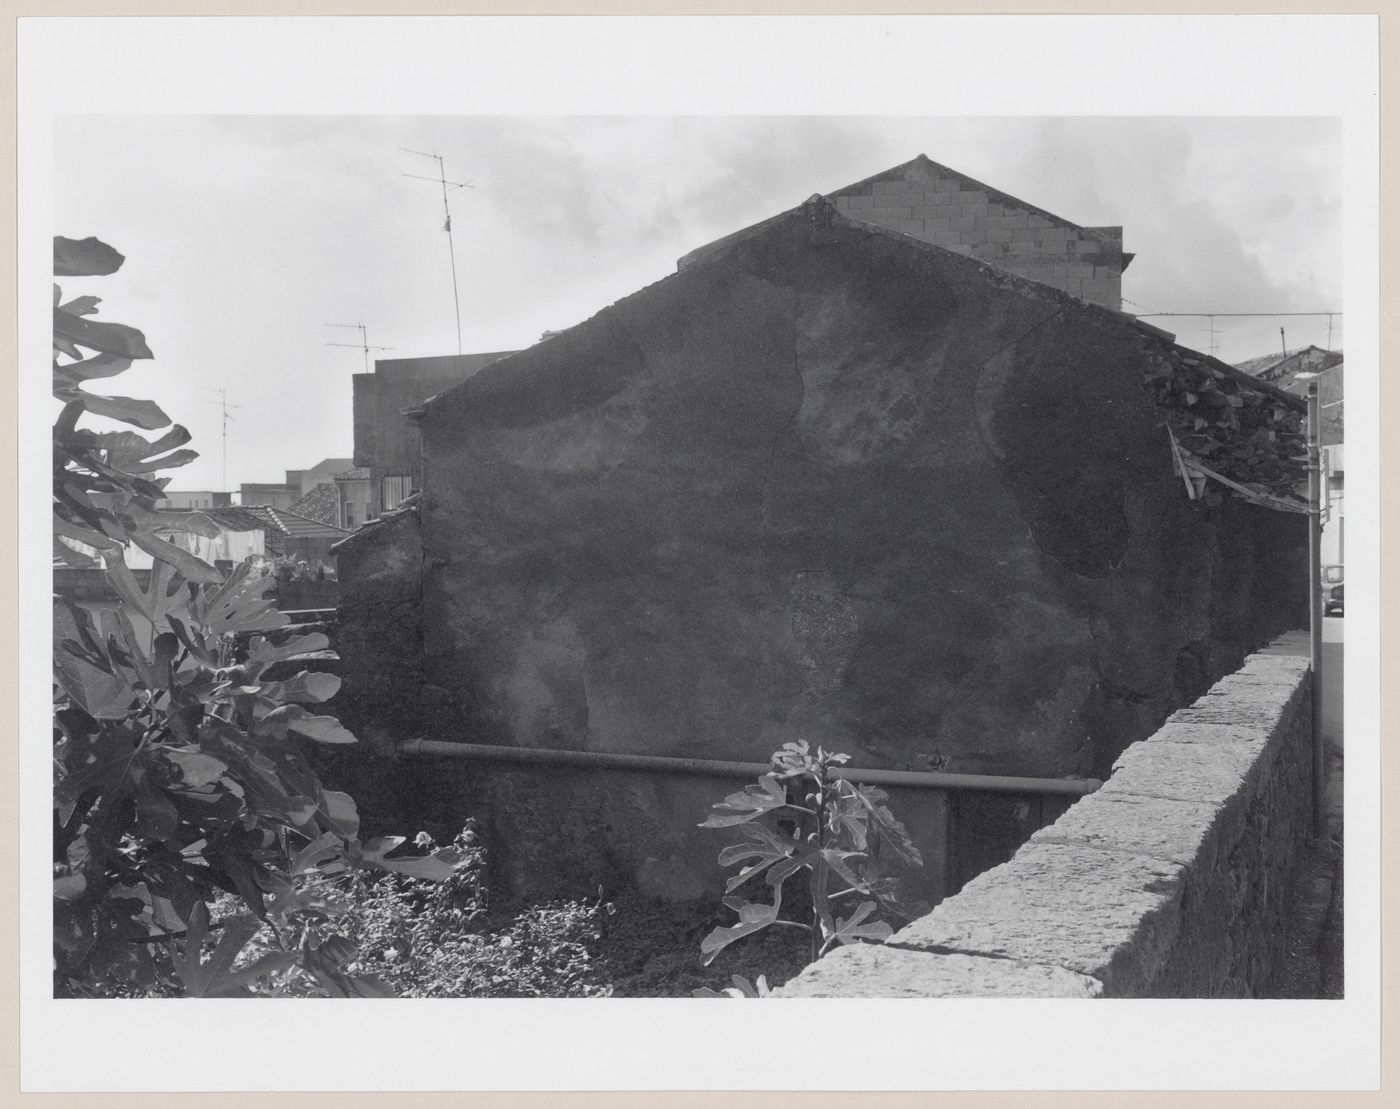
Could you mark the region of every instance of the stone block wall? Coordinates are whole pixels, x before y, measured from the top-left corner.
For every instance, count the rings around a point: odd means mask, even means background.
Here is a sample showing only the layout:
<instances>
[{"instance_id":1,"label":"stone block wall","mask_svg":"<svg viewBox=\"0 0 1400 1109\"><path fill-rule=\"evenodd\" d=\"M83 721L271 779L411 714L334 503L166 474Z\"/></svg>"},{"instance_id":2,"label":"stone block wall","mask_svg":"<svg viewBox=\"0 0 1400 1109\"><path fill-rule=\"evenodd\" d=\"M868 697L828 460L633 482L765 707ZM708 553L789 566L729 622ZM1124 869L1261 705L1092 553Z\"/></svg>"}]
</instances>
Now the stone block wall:
<instances>
[{"instance_id":1,"label":"stone block wall","mask_svg":"<svg viewBox=\"0 0 1400 1109\"><path fill-rule=\"evenodd\" d=\"M1080 227L921 158L880 176L831 194L829 199L844 216L912 236L1115 310L1121 309L1121 276L1127 260L1122 251L1122 227Z\"/></svg>"},{"instance_id":2,"label":"stone block wall","mask_svg":"<svg viewBox=\"0 0 1400 1109\"><path fill-rule=\"evenodd\" d=\"M1126 749L1105 786L1036 834L1010 861L983 874L882 945L843 946L776 991L781 996L1201 997L1258 997L1280 956L1294 866L1309 823L1311 677L1305 656L1258 653L1150 737Z\"/></svg>"}]
</instances>

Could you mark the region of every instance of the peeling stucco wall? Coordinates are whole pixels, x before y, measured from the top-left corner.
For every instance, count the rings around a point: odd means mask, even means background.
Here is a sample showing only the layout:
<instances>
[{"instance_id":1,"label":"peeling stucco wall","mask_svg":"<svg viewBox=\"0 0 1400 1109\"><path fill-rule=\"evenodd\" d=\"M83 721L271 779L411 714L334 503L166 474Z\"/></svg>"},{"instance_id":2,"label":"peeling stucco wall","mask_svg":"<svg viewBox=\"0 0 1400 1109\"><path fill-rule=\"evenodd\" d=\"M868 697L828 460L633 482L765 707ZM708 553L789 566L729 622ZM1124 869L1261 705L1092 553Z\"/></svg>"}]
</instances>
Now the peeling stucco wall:
<instances>
[{"instance_id":1,"label":"peeling stucco wall","mask_svg":"<svg viewBox=\"0 0 1400 1109\"><path fill-rule=\"evenodd\" d=\"M1106 784L1035 835L1010 861L987 872L881 945L847 946L827 955L777 991L780 996L1258 997L1282 956L1289 892L1310 816L1311 675L1305 655L1257 654L1147 739L1125 750Z\"/></svg>"},{"instance_id":2,"label":"peeling stucco wall","mask_svg":"<svg viewBox=\"0 0 1400 1109\"><path fill-rule=\"evenodd\" d=\"M399 737L761 761L781 742L799 737L853 754L856 765L1047 777L1103 777L1116 756L1272 636L1303 619L1304 521L1229 499L1215 506L1189 502L1173 472L1163 413L1143 381L1171 345L1115 313L815 206L627 298L584 323L489 367L435 399L422 418L426 487L421 506L421 689L435 698L433 713L392 717ZM502 844L534 842L515 813L536 810L542 831L585 827L506 865L536 884L585 882L645 865L657 836L690 835L717 792L680 798L612 775L588 791L532 785L501 806ZM989 850L988 863L1011 852L1036 825L1026 821ZM372 674L379 636L363 634L363 672Z\"/></svg>"},{"instance_id":3,"label":"peeling stucco wall","mask_svg":"<svg viewBox=\"0 0 1400 1109\"><path fill-rule=\"evenodd\" d=\"M339 699L348 725L374 750L387 753L395 738L417 733L423 726L422 663L422 549L418 513L411 508L391 513L359 530L336 548L340 585L336 649L340 655L343 686ZM390 735L391 727L401 734Z\"/></svg>"},{"instance_id":4,"label":"peeling stucco wall","mask_svg":"<svg viewBox=\"0 0 1400 1109\"><path fill-rule=\"evenodd\" d=\"M479 741L762 760L780 742L803 734L871 765L1046 776L1101 776L1117 753L1300 615L1304 522L1230 500L1212 509L1188 502L1174 474L1163 420L1141 380L1157 340L1107 313L960 258L852 227L814 228L798 220L650 287L570 331L488 368L435 400L421 422L428 468L423 509L425 650L435 683L456 693L463 731Z\"/></svg>"}]
</instances>

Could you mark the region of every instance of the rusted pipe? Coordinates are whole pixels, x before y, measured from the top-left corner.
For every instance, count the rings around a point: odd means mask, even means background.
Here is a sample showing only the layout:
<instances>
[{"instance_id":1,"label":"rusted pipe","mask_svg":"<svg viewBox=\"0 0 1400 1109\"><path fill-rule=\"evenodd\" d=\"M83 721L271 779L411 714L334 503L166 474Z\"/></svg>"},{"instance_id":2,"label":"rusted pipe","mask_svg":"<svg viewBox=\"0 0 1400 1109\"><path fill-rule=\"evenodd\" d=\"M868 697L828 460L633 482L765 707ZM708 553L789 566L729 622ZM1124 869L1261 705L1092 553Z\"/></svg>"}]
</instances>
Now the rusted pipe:
<instances>
[{"instance_id":1,"label":"rusted pipe","mask_svg":"<svg viewBox=\"0 0 1400 1109\"><path fill-rule=\"evenodd\" d=\"M396 749L404 756L442 757L537 766L567 766L589 769L654 772L658 773L729 778L753 778L771 771L770 763L715 760L621 753L469 744L417 739L401 742ZM1062 779L841 767L834 775L862 784L935 789L1050 795L1082 796L1096 791L1102 783L1096 779Z\"/></svg>"}]
</instances>

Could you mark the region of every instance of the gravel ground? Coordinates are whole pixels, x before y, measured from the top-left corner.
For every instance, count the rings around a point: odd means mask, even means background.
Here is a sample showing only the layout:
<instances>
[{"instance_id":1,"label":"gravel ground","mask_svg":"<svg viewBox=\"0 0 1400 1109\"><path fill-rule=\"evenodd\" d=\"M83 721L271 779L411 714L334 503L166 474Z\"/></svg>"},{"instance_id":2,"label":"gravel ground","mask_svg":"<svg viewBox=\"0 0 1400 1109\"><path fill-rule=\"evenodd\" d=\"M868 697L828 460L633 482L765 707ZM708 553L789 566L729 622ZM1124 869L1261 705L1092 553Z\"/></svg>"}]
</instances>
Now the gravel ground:
<instances>
[{"instance_id":1,"label":"gravel ground","mask_svg":"<svg viewBox=\"0 0 1400 1109\"><path fill-rule=\"evenodd\" d=\"M694 990L703 987L718 990L731 985L731 976L737 974L754 981L762 974L773 987L798 974L809 959L808 937L792 929L773 929L741 939L720 953L708 968L701 964L700 943L716 924L732 925L735 914L718 906L699 906L694 903L670 904L633 893L613 899L617 911L608 917L593 964L600 979L612 984L614 997L691 997Z\"/></svg>"}]
</instances>

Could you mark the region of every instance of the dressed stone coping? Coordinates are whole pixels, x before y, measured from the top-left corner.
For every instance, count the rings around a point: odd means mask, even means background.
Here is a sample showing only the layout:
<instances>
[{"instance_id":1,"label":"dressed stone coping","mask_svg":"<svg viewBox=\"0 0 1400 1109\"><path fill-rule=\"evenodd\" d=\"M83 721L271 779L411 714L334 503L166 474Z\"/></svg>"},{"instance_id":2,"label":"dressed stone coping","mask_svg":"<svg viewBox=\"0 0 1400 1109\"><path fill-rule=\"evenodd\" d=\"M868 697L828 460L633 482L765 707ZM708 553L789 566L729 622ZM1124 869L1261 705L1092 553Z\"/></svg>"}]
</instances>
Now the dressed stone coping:
<instances>
[{"instance_id":1,"label":"dressed stone coping","mask_svg":"<svg viewBox=\"0 0 1400 1109\"><path fill-rule=\"evenodd\" d=\"M780 997L1255 997L1279 957L1292 874L1310 816L1310 668L1294 634L1269 646L1119 757L1106 784L1031 837L1011 860L980 875L925 916L897 932L886 943L841 947L774 991Z\"/></svg>"}]
</instances>

